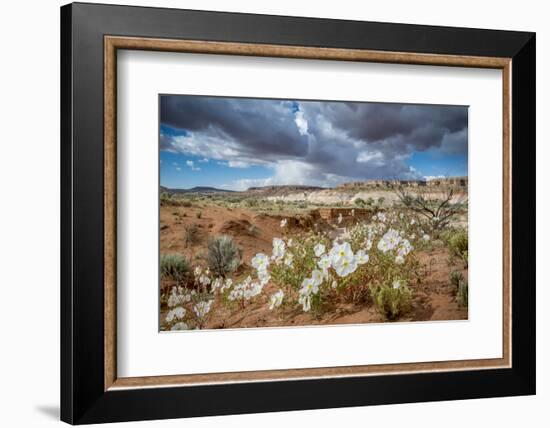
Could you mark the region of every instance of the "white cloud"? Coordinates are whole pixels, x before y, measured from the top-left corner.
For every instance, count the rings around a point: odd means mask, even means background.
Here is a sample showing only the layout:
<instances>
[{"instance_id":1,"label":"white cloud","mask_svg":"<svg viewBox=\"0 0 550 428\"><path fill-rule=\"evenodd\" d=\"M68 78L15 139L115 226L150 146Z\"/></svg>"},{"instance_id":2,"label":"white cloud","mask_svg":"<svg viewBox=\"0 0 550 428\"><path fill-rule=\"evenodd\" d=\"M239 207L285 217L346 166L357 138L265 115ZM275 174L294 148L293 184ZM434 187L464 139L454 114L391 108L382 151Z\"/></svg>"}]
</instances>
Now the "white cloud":
<instances>
[{"instance_id":1,"label":"white cloud","mask_svg":"<svg viewBox=\"0 0 550 428\"><path fill-rule=\"evenodd\" d=\"M298 130L301 135L306 135L308 132L308 123L304 116L304 115L302 111L298 111L296 112L295 113L295 119L294 119L297 126Z\"/></svg>"},{"instance_id":2,"label":"white cloud","mask_svg":"<svg viewBox=\"0 0 550 428\"><path fill-rule=\"evenodd\" d=\"M209 161L209 159L207 158L202 158L204 159L199 159L198 162L201 163L208 163Z\"/></svg>"},{"instance_id":3,"label":"white cloud","mask_svg":"<svg viewBox=\"0 0 550 428\"><path fill-rule=\"evenodd\" d=\"M187 160L186 163L186 165L192 169L194 171L199 171L202 169L199 167L195 166L194 161L190 160Z\"/></svg>"}]
</instances>

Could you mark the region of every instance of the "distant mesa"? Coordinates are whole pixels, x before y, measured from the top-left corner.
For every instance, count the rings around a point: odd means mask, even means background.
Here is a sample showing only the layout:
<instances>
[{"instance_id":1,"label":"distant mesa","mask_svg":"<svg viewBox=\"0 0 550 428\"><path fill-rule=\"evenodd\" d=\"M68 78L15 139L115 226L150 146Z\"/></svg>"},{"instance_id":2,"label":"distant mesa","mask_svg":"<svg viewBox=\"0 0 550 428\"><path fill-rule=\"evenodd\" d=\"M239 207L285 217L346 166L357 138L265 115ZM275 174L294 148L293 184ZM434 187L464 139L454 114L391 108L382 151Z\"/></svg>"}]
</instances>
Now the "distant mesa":
<instances>
[{"instance_id":1,"label":"distant mesa","mask_svg":"<svg viewBox=\"0 0 550 428\"><path fill-rule=\"evenodd\" d=\"M205 186L199 186L188 189L174 189L168 188L164 186L160 186L160 192L163 193L203 193L201 194L210 193L235 193L231 190L221 189Z\"/></svg>"},{"instance_id":2,"label":"distant mesa","mask_svg":"<svg viewBox=\"0 0 550 428\"><path fill-rule=\"evenodd\" d=\"M185 194L204 194L227 193L240 193L248 196L261 197L283 197L292 194L309 194L312 192L327 191L331 188L324 187L300 185L271 185L260 187L251 187L242 192L205 186L199 186L188 189L172 189L164 186L160 186L161 193ZM388 189L395 186L416 187L422 187L426 186L430 187L443 186L464 187L468 187L468 177L450 177L446 178L436 178L425 180L368 180L344 183L333 188L341 191L357 190Z\"/></svg>"},{"instance_id":3,"label":"distant mesa","mask_svg":"<svg viewBox=\"0 0 550 428\"><path fill-rule=\"evenodd\" d=\"M375 188L387 188L395 186L416 187L421 187L426 186L430 187L437 186L445 186L468 187L468 177L448 177L446 178L433 178L426 180L369 180L344 183L336 187L336 189L357 189L366 188L370 189Z\"/></svg>"}]
</instances>

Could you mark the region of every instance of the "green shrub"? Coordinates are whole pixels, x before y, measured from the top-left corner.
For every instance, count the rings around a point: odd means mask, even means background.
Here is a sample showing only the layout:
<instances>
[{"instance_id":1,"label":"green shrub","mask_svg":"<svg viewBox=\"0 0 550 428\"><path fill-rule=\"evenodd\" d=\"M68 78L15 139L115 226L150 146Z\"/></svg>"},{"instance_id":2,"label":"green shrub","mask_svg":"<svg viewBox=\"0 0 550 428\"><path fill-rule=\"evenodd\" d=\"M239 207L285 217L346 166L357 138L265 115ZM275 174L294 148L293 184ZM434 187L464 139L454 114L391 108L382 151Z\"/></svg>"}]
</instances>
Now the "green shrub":
<instances>
[{"instance_id":1,"label":"green shrub","mask_svg":"<svg viewBox=\"0 0 550 428\"><path fill-rule=\"evenodd\" d=\"M245 205L248 207L256 207L260 204L259 203L258 199L248 199L245 201Z\"/></svg>"},{"instance_id":2,"label":"green shrub","mask_svg":"<svg viewBox=\"0 0 550 428\"><path fill-rule=\"evenodd\" d=\"M457 258L461 260L467 267L468 263L468 235L466 231L460 231L449 237L447 243L452 256Z\"/></svg>"},{"instance_id":3,"label":"green shrub","mask_svg":"<svg viewBox=\"0 0 550 428\"><path fill-rule=\"evenodd\" d=\"M412 292L406 285L400 284L396 281L392 286L384 284L385 285L371 288L371 294L374 302L379 312L389 320L394 320L408 311L410 308L412 300Z\"/></svg>"},{"instance_id":4,"label":"green shrub","mask_svg":"<svg viewBox=\"0 0 550 428\"><path fill-rule=\"evenodd\" d=\"M235 271L240 264L241 260L241 250L236 245L231 237L226 235L222 235L211 239L208 241L208 247L206 259L210 270L217 276L225 277L229 274Z\"/></svg>"},{"instance_id":5,"label":"green shrub","mask_svg":"<svg viewBox=\"0 0 550 428\"><path fill-rule=\"evenodd\" d=\"M383 204L385 200L385 198L383 197L379 197L378 199L378 203L379 205L383 205Z\"/></svg>"},{"instance_id":6,"label":"green shrub","mask_svg":"<svg viewBox=\"0 0 550 428\"><path fill-rule=\"evenodd\" d=\"M193 223L184 226L184 243L186 247L188 247L194 244L197 240L198 236L198 232L199 232L197 224Z\"/></svg>"},{"instance_id":7,"label":"green shrub","mask_svg":"<svg viewBox=\"0 0 550 428\"><path fill-rule=\"evenodd\" d=\"M462 279L459 283L457 293L457 300L459 304L459 305L467 307L468 305L468 282Z\"/></svg>"},{"instance_id":8,"label":"green shrub","mask_svg":"<svg viewBox=\"0 0 550 428\"><path fill-rule=\"evenodd\" d=\"M362 199L360 198L356 198L354 201L355 205L360 207L364 207L366 204L366 202Z\"/></svg>"},{"instance_id":9,"label":"green shrub","mask_svg":"<svg viewBox=\"0 0 550 428\"><path fill-rule=\"evenodd\" d=\"M192 206L192 202L188 200L182 200L180 203L181 206L186 207L190 207Z\"/></svg>"},{"instance_id":10,"label":"green shrub","mask_svg":"<svg viewBox=\"0 0 550 428\"><path fill-rule=\"evenodd\" d=\"M160 260L160 274L162 279L174 280L179 283L186 281L189 277L191 273L191 268L188 260L184 257L178 254L162 254Z\"/></svg>"},{"instance_id":11,"label":"green shrub","mask_svg":"<svg viewBox=\"0 0 550 428\"><path fill-rule=\"evenodd\" d=\"M370 206L374 204L374 199L371 197L369 197L366 202L367 205Z\"/></svg>"},{"instance_id":12,"label":"green shrub","mask_svg":"<svg viewBox=\"0 0 550 428\"><path fill-rule=\"evenodd\" d=\"M464 278L461 272L454 270L456 271L452 271L449 275L449 278L452 285L454 285L456 289L458 289L460 282L464 280Z\"/></svg>"}]
</instances>

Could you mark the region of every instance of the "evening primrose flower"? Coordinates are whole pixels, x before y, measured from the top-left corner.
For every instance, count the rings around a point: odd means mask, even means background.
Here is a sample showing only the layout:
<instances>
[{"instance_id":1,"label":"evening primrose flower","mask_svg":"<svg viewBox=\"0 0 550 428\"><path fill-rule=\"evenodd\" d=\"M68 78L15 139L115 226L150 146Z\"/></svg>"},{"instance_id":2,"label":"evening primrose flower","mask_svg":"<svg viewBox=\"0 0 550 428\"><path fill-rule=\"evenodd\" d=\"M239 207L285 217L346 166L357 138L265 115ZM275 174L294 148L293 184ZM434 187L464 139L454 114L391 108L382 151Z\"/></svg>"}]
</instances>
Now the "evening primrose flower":
<instances>
[{"instance_id":1,"label":"evening primrose flower","mask_svg":"<svg viewBox=\"0 0 550 428\"><path fill-rule=\"evenodd\" d=\"M430 236L426 234L424 234L422 238L423 240L427 242L428 241L430 240Z\"/></svg>"},{"instance_id":2,"label":"evening primrose flower","mask_svg":"<svg viewBox=\"0 0 550 428\"><path fill-rule=\"evenodd\" d=\"M302 283L302 287L299 291L300 294L303 295L317 294L319 290L319 284L316 284L312 278L305 278Z\"/></svg>"},{"instance_id":3,"label":"evening primrose flower","mask_svg":"<svg viewBox=\"0 0 550 428\"><path fill-rule=\"evenodd\" d=\"M340 260L345 258L349 259L353 258L353 252L349 243L344 241L342 244L337 244L332 247L329 253L331 259L332 265L338 264Z\"/></svg>"},{"instance_id":4,"label":"evening primrose flower","mask_svg":"<svg viewBox=\"0 0 550 428\"><path fill-rule=\"evenodd\" d=\"M228 289L232 287L233 282L231 278L226 278L226 279L222 287L221 286L221 291L223 292Z\"/></svg>"},{"instance_id":5,"label":"evening primrose flower","mask_svg":"<svg viewBox=\"0 0 550 428\"><path fill-rule=\"evenodd\" d=\"M401 281L399 280L397 280L393 282L392 287L394 289L399 289L401 286Z\"/></svg>"},{"instance_id":6,"label":"evening primrose flower","mask_svg":"<svg viewBox=\"0 0 550 428\"><path fill-rule=\"evenodd\" d=\"M176 307L168 312L166 316L166 320L167 322L171 322L175 320L176 319L180 319L184 318L186 311L183 307Z\"/></svg>"},{"instance_id":7,"label":"evening primrose flower","mask_svg":"<svg viewBox=\"0 0 550 428\"><path fill-rule=\"evenodd\" d=\"M318 267L322 269L323 271L327 271L331 266L331 260L329 256L325 254L319 259L317 263Z\"/></svg>"},{"instance_id":8,"label":"evening primrose flower","mask_svg":"<svg viewBox=\"0 0 550 428\"><path fill-rule=\"evenodd\" d=\"M223 283L223 279L220 277L218 277L212 282L211 287L212 292L214 292L218 289L222 287Z\"/></svg>"},{"instance_id":9,"label":"evening primrose flower","mask_svg":"<svg viewBox=\"0 0 550 428\"><path fill-rule=\"evenodd\" d=\"M209 313L213 301L211 300L207 300L209 301L201 301L194 305L193 310L197 317L199 318L203 318Z\"/></svg>"},{"instance_id":10,"label":"evening primrose flower","mask_svg":"<svg viewBox=\"0 0 550 428\"><path fill-rule=\"evenodd\" d=\"M323 272L317 269L315 269L312 271L311 278L312 281L317 287L322 284L324 277L324 276Z\"/></svg>"},{"instance_id":11,"label":"evening primrose flower","mask_svg":"<svg viewBox=\"0 0 550 428\"><path fill-rule=\"evenodd\" d=\"M285 253L285 243L282 239L278 238L274 238L273 241L273 258L276 260L280 260L284 257Z\"/></svg>"},{"instance_id":12,"label":"evening primrose flower","mask_svg":"<svg viewBox=\"0 0 550 428\"><path fill-rule=\"evenodd\" d=\"M184 322L179 322L175 324L171 327L172 332L173 331L189 330L189 326Z\"/></svg>"},{"instance_id":13,"label":"evening primrose flower","mask_svg":"<svg viewBox=\"0 0 550 428\"><path fill-rule=\"evenodd\" d=\"M363 250L359 250L355 255L355 260L357 264L362 265L368 262L369 258L369 255Z\"/></svg>"},{"instance_id":14,"label":"evening primrose flower","mask_svg":"<svg viewBox=\"0 0 550 428\"><path fill-rule=\"evenodd\" d=\"M269 260L268 256L262 253L258 253L252 258L251 262L252 266L259 272L261 271L265 271L269 265Z\"/></svg>"},{"instance_id":15,"label":"evening primrose flower","mask_svg":"<svg viewBox=\"0 0 550 428\"><path fill-rule=\"evenodd\" d=\"M203 274L199 278L199 282L203 285L209 285L211 281L209 277Z\"/></svg>"},{"instance_id":16,"label":"evening primrose flower","mask_svg":"<svg viewBox=\"0 0 550 428\"><path fill-rule=\"evenodd\" d=\"M403 264L405 260L404 260L403 256L399 255L395 257L395 263L400 265Z\"/></svg>"},{"instance_id":17,"label":"evening primrose flower","mask_svg":"<svg viewBox=\"0 0 550 428\"><path fill-rule=\"evenodd\" d=\"M378 220L382 222L385 222L387 219L386 215L384 214L386 213L381 212L380 211L377 215Z\"/></svg>"},{"instance_id":18,"label":"evening primrose flower","mask_svg":"<svg viewBox=\"0 0 550 428\"><path fill-rule=\"evenodd\" d=\"M401 240L399 233L393 229L389 229L382 237L378 244L378 249L385 253L390 250L392 250L398 245Z\"/></svg>"},{"instance_id":19,"label":"evening primrose flower","mask_svg":"<svg viewBox=\"0 0 550 428\"><path fill-rule=\"evenodd\" d=\"M317 258L324 254L326 249L324 245L320 243L319 243L314 246L314 252Z\"/></svg>"},{"instance_id":20,"label":"evening primrose flower","mask_svg":"<svg viewBox=\"0 0 550 428\"><path fill-rule=\"evenodd\" d=\"M270 307L269 305L270 310L272 310L277 307L281 306L282 302L283 302L284 292L280 290L270 296Z\"/></svg>"},{"instance_id":21,"label":"evening primrose flower","mask_svg":"<svg viewBox=\"0 0 550 428\"><path fill-rule=\"evenodd\" d=\"M298 301L302 306L302 308L304 312L308 312L311 308L311 296L308 294L309 295L301 294Z\"/></svg>"},{"instance_id":22,"label":"evening primrose flower","mask_svg":"<svg viewBox=\"0 0 550 428\"><path fill-rule=\"evenodd\" d=\"M285 219L281 220L280 225L281 228L283 228L287 226L288 219L287 221L286 217Z\"/></svg>"},{"instance_id":23,"label":"evening primrose flower","mask_svg":"<svg viewBox=\"0 0 550 428\"><path fill-rule=\"evenodd\" d=\"M352 273L357 269L358 265L354 257L353 256L349 258L346 257L339 259L334 268L337 275L341 277L345 277Z\"/></svg>"},{"instance_id":24,"label":"evening primrose flower","mask_svg":"<svg viewBox=\"0 0 550 428\"><path fill-rule=\"evenodd\" d=\"M260 284L262 287L268 283L270 279L270 277L269 273L266 272L268 271L259 271L258 274L258 279L260 280Z\"/></svg>"}]
</instances>

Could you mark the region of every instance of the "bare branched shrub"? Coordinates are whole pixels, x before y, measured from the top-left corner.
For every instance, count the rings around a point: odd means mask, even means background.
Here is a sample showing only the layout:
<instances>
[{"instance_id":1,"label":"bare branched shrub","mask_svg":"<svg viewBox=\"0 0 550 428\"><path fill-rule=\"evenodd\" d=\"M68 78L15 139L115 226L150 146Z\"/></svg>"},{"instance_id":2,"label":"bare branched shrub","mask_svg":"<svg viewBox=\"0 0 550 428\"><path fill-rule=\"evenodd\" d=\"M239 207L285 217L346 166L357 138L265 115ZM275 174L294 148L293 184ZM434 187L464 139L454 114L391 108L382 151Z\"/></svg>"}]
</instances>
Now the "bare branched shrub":
<instances>
[{"instance_id":1,"label":"bare branched shrub","mask_svg":"<svg viewBox=\"0 0 550 428\"><path fill-rule=\"evenodd\" d=\"M431 194L427 191L418 189L413 193L404 187L400 186L393 189L403 205L428 221L433 231L437 231L444 228L467 208L468 201L467 196L463 195L456 196L453 188L450 188L443 192L439 198L437 194Z\"/></svg>"}]
</instances>

